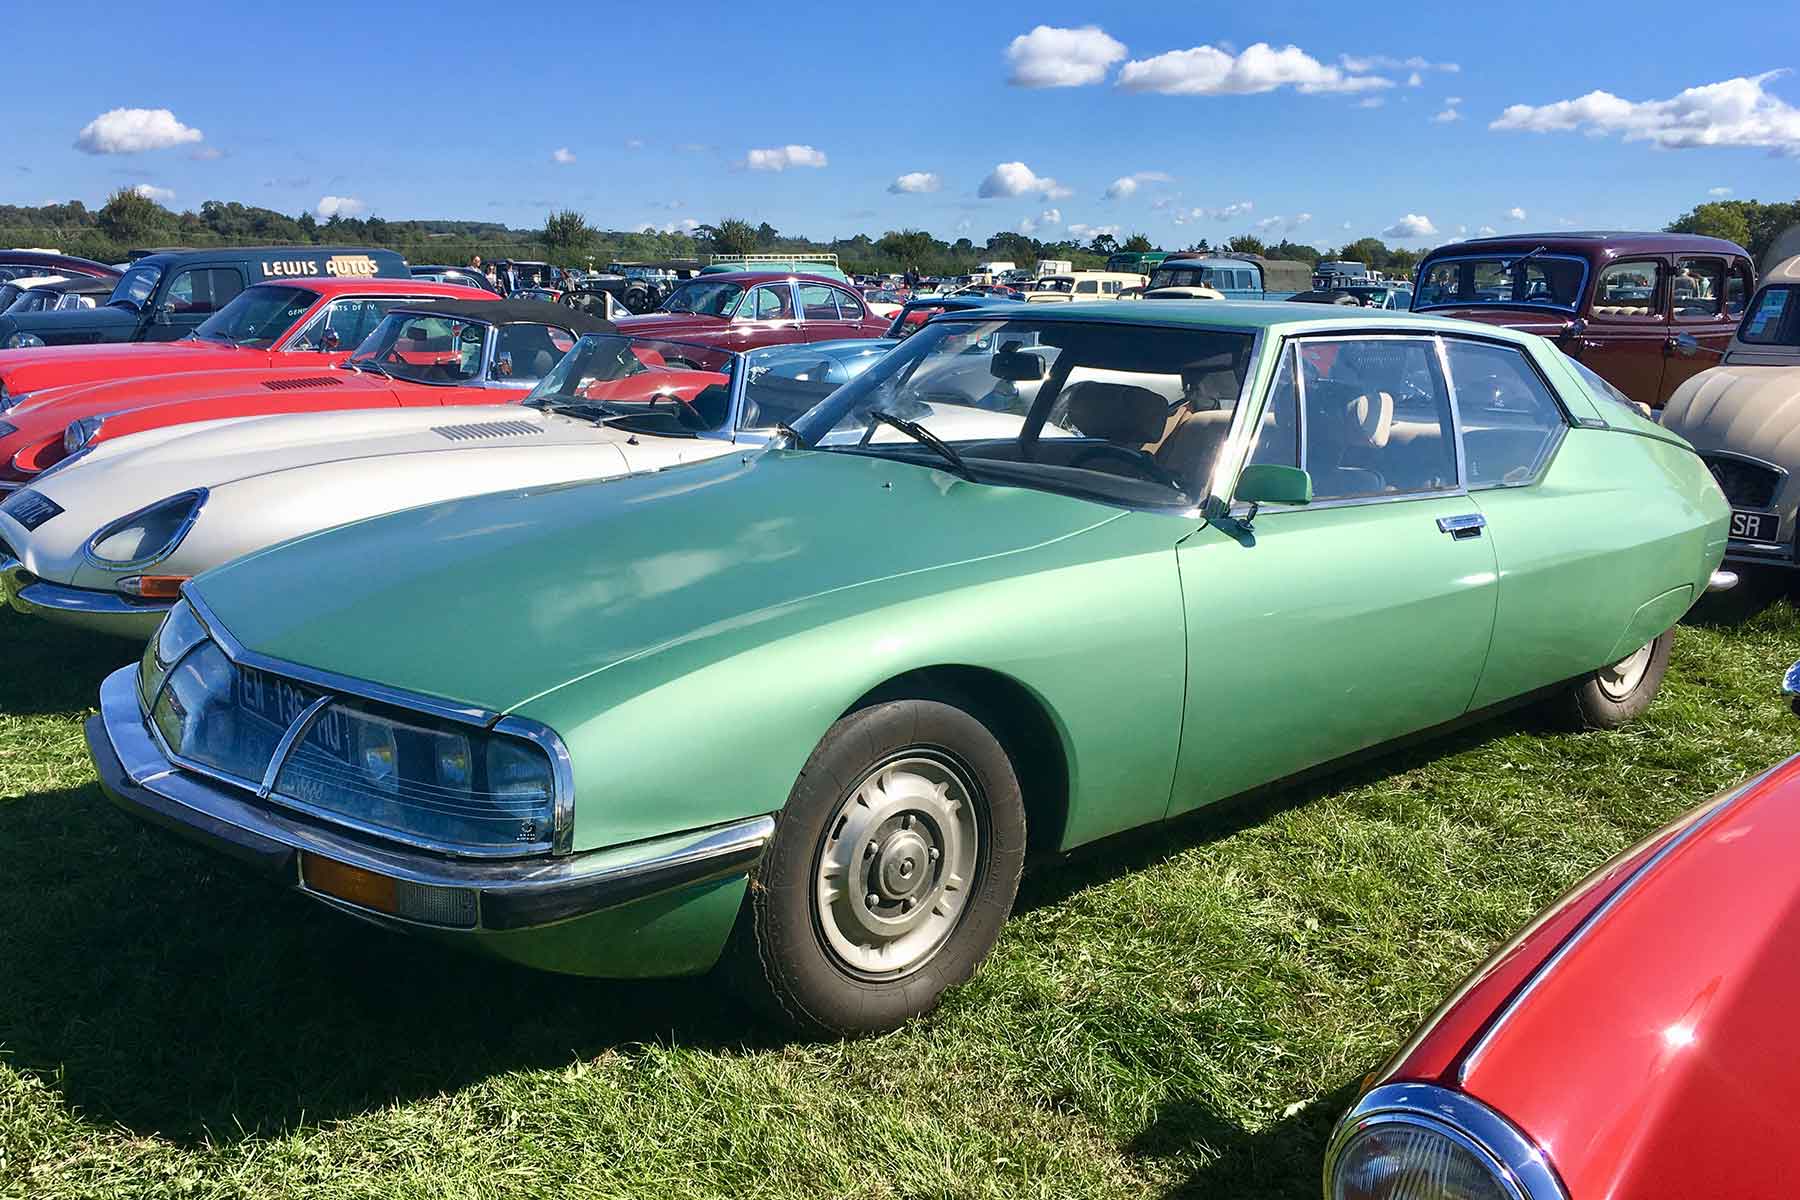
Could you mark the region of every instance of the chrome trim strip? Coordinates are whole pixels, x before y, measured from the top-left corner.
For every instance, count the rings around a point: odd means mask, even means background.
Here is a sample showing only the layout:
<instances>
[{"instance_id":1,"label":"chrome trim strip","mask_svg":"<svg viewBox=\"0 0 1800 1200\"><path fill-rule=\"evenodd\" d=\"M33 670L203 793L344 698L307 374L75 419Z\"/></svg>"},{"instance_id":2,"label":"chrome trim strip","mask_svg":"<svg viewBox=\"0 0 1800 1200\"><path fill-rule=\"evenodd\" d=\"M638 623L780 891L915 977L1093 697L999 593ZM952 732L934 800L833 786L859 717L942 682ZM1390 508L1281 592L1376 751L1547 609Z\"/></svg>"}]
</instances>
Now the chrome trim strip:
<instances>
[{"instance_id":1,"label":"chrome trim strip","mask_svg":"<svg viewBox=\"0 0 1800 1200\"><path fill-rule=\"evenodd\" d=\"M1450 1138L1488 1163L1511 1200L1567 1200L1566 1190L1544 1152L1528 1135L1487 1105L1463 1093L1425 1082L1381 1085L1362 1096L1337 1124L1323 1162L1324 1195L1334 1195L1334 1176L1343 1153L1354 1138L1372 1127L1389 1124L1403 1124L1427 1129Z\"/></svg>"},{"instance_id":2,"label":"chrome trim strip","mask_svg":"<svg viewBox=\"0 0 1800 1200\"><path fill-rule=\"evenodd\" d=\"M274 750L256 793L259 799L267 800L295 744L303 735L313 718L333 702L334 698L330 693L321 696L303 709L283 733Z\"/></svg>"},{"instance_id":3,"label":"chrome trim strip","mask_svg":"<svg viewBox=\"0 0 1800 1200\"><path fill-rule=\"evenodd\" d=\"M1464 1053L1458 1068L1457 1083L1464 1083L1507 1022L1527 1001L1539 986L1593 930L1650 873L1763 781L1790 762L1791 757L1770 767L1717 797L1710 808L1674 835L1615 888L1612 893L1583 920L1496 1013L1470 1049Z\"/></svg>"},{"instance_id":4,"label":"chrome trim strip","mask_svg":"<svg viewBox=\"0 0 1800 1200\"><path fill-rule=\"evenodd\" d=\"M1433 351L1442 382L1446 390L1451 416L1454 458L1458 484L1466 488L1469 480L1464 435L1464 426L1461 415L1457 390L1448 359L1448 349L1442 336L1433 337ZM1440 519L1439 526L1443 529L1443 523Z\"/></svg>"}]
</instances>

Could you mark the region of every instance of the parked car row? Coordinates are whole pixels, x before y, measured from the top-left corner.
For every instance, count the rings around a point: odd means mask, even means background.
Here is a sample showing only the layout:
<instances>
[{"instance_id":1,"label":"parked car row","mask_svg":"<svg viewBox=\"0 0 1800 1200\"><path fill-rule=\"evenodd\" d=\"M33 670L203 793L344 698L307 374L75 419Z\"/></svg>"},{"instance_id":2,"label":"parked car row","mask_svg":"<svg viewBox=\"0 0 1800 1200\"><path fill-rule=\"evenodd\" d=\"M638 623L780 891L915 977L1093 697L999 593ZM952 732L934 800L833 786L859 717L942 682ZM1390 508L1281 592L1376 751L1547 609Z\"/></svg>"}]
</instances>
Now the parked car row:
<instances>
[{"instance_id":1,"label":"parked car row","mask_svg":"<svg viewBox=\"0 0 1800 1200\"><path fill-rule=\"evenodd\" d=\"M984 294L914 298L884 318L857 288L827 275L747 264L675 282L654 312L614 318L422 279L382 258L351 279L325 266L361 250L139 260L138 307L155 314L182 273L295 267L240 287L183 340L155 346L39 344L0 355L0 600L33 618L149 640L138 663L108 676L86 734L104 790L121 807L363 920L546 970L613 978L724 972L746 997L797 1028L834 1035L881 1031L927 1011L986 958L1011 910L1027 854L1058 854L1416 736L1526 705L1572 727L1615 728L1641 716L1661 688L1676 622L1742 565L1793 564L1795 508L1776 449L1740 453L1707 443L1744 423L1782 448L1800 365L1800 258L1765 279L1595 235L1561 247L1469 245L1426 259L1416 308L1240 302L1021 303ZM1718 1177L1655 1131L1761 1129L1769 1090L1721 1099L1714 1066L1769 1057L1775 1008L1744 997L1779 994L1786 890L1757 885L1788 850L1783 796L1800 777L1789 763L1605 867L1476 975L1355 1102L1329 1150L1328 1196L1570 1197L1657 1179L1702 1192ZM1569 347L1596 295L1694 322L1708 288L1739 316L1716 368L1686 372L1660 422ZM1734 1163L1734 1195L1771 1191L1754 1167ZM1154 271L1250 270L1170 257ZM1698 334L1665 352L1686 364L1706 351ZM1515 324L1555 311L1554 339ZM1604 241L1625 272L1577 253ZM1770 1066L1729 1077L1779 1088Z\"/></svg>"}]
</instances>

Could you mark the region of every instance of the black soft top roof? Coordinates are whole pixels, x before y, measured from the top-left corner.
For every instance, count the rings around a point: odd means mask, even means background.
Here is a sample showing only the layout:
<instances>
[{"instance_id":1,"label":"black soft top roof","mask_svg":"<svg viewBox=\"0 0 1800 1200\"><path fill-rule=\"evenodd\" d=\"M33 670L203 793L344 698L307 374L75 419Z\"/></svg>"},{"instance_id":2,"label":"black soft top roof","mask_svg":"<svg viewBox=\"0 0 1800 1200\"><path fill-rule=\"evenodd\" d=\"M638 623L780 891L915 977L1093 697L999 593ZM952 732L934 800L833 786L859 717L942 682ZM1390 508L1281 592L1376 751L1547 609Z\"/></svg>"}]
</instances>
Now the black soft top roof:
<instances>
[{"instance_id":1,"label":"black soft top roof","mask_svg":"<svg viewBox=\"0 0 1800 1200\"><path fill-rule=\"evenodd\" d=\"M391 312L443 316L461 320L478 320L497 325L521 323L552 325L578 334L619 332L613 323L593 317L567 306L532 300L471 301L446 299L396 305Z\"/></svg>"}]
</instances>

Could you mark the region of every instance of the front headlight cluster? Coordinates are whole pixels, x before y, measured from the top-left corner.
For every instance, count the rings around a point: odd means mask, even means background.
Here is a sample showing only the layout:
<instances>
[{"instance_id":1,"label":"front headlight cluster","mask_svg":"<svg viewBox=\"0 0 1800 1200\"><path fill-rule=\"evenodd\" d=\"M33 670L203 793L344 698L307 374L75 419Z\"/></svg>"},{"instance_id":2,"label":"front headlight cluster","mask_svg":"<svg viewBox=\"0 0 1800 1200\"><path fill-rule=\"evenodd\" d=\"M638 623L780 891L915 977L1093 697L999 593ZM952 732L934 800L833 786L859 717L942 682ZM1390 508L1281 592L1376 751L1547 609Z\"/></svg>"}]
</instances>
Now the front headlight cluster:
<instances>
[{"instance_id":1,"label":"front headlight cluster","mask_svg":"<svg viewBox=\"0 0 1800 1200\"><path fill-rule=\"evenodd\" d=\"M1559 1179L1534 1143L1501 1116L1466 1094L1428 1084L1390 1084L1372 1090L1342 1119L1327 1155L1324 1186L1326 1200L1567 1200Z\"/></svg>"},{"instance_id":2,"label":"front headlight cluster","mask_svg":"<svg viewBox=\"0 0 1800 1200\"><path fill-rule=\"evenodd\" d=\"M111 569L127 569L149 565L167 557L175 550L192 527L207 497L206 489L195 489L163 500L121 518L103 527L90 538L84 549L85 556L96 565Z\"/></svg>"},{"instance_id":3,"label":"front headlight cluster","mask_svg":"<svg viewBox=\"0 0 1800 1200\"><path fill-rule=\"evenodd\" d=\"M63 446L66 454L75 454L87 446L103 426L105 420L98 416L83 418L71 423L66 427L63 438Z\"/></svg>"},{"instance_id":4,"label":"front headlight cluster","mask_svg":"<svg viewBox=\"0 0 1800 1200\"><path fill-rule=\"evenodd\" d=\"M212 637L188 601L173 606L139 662L139 697L152 725L178 761L258 791L275 768L267 799L356 829L455 853L474 855L525 854L559 849L558 814L567 792L552 756L555 738L513 719L492 730L333 690L235 663Z\"/></svg>"},{"instance_id":5,"label":"front headlight cluster","mask_svg":"<svg viewBox=\"0 0 1800 1200\"><path fill-rule=\"evenodd\" d=\"M41 347L46 345L42 338L32 333L24 331L19 331L9 336L5 342L5 349L19 349Z\"/></svg>"}]
</instances>

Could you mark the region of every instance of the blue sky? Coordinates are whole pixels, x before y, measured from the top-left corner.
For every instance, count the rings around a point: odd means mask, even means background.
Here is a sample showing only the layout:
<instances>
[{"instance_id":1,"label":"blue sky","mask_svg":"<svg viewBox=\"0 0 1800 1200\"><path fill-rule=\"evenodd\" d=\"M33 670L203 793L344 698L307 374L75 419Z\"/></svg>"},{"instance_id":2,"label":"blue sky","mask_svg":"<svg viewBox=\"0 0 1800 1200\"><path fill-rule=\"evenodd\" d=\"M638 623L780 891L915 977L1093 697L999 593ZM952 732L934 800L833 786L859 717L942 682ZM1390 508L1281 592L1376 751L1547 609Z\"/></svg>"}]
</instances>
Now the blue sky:
<instances>
[{"instance_id":1,"label":"blue sky","mask_svg":"<svg viewBox=\"0 0 1800 1200\"><path fill-rule=\"evenodd\" d=\"M26 74L0 98L0 202L99 201L121 183L167 190L172 208L231 198L292 213L334 206L383 216L494 219L530 227L551 207L573 206L605 229L740 217L819 237L913 226L980 241L999 229L1145 232L1163 247L1248 231L1334 245L1366 234L1421 247L1483 230L1659 227L1709 194L1782 201L1800 196L1800 78L1784 73L1800 66L1800 5L1639 3L1634 5L1260 4L687 4L662 7L438 3L339 8L11 2L1 7L12 47L67 48L94 63L34 87Z\"/></svg>"}]
</instances>

